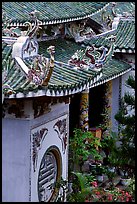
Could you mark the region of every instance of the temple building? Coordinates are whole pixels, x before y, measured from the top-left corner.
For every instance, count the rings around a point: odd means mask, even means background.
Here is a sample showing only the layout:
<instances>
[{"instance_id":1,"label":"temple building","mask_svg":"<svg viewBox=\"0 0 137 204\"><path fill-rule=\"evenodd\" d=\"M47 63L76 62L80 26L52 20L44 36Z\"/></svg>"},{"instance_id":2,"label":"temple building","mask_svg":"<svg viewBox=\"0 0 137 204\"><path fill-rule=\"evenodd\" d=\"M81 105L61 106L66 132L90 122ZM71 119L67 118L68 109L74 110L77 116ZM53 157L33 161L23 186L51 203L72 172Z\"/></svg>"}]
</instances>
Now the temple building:
<instances>
[{"instance_id":1,"label":"temple building","mask_svg":"<svg viewBox=\"0 0 137 204\"><path fill-rule=\"evenodd\" d=\"M64 193L61 188L57 188L55 184L61 180L59 179L68 180L68 162L69 140L75 127L80 127L83 131L92 130L90 131L98 130L98 126L103 123L103 110L107 111L108 119L108 127L114 131L118 131L118 125L113 116L119 111L119 102L125 91L125 81L130 74L134 75L135 69L135 2L101 2L2 2L2 202L56 202L58 197ZM64 195L64 202L67 200ZM107 106L103 105L107 102Z\"/></svg>"}]
</instances>

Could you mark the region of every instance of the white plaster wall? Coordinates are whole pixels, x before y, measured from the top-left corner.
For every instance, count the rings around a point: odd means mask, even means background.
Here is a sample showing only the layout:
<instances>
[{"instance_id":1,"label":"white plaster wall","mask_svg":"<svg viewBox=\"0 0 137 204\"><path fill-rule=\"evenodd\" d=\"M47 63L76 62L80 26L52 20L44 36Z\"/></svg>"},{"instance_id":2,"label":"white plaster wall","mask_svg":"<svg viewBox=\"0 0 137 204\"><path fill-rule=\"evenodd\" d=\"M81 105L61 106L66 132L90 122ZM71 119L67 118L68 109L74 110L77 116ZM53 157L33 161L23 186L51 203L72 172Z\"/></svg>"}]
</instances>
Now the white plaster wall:
<instances>
[{"instance_id":1,"label":"white plaster wall","mask_svg":"<svg viewBox=\"0 0 137 204\"><path fill-rule=\"evenodd\" d=\"M28 120L9 118L4 118L2 121L2 201L5 202L38 202L37 185L38 170L40 165L41 160L46 150L52 145L57 146L60 150L62 161L62 176L66 181L68 174L68 158L69 126L69 104L60 103L51 107L51 112L37 118ZM31 158L32 148L31 137L31 133L39 129L46 126L49 130L42 144L42 148L39 150L37 168L35 174L33 171L33 166ZM65 153L62 152L62 144L57 134L53 129L53 125L60 119L61 120L63 119L66 118L67 124L67 147Z\"/></svg>"},{"instance_id":2,"label":"white plaster wall","mask_svg":"<svg viewBox=\"0 0 137 204\"><path fill-rule=\"evenodd\" d=\"M135 96L135 92L134 89L130 88L126 86L126 80L128 79L129 75L131 75L135 76L135 70L133 70L129 72L122 76L122 80L121 91L121 97L123 97L125 93L128 93L134 96ZM134 110L131 110L129 106L128 108L127 106L128 114L132 114L130 115L134 114Z\"/></svg>"},{"instance_id":3,"label":"white plaster wall","mask_svg":"<svg viewBox=\"0 0 137 204\"><path fill-rule=\"evenodd\" d=\"M2 202L28 202L29 200L29 182L30 156L30 142L29 125L29 121L20 120L16 119L3 119L2 122Z\"/></svg>"},{"instance_id":4,"label":"white plaster wall","mask_svg":"<svg viewBox=\"0 0 137 204\"><path fill-rule=\"evenodd\" d=\"M62 177L65 181L67 179L68 175L68 151L69 127L69 114L68 116L69 110L69 105L67 104L65 104L61 103L63 104L58 104L52 107L51 112L40 117L31 121L31 202L39 202L38 199L38 175L41 162L42 159L44 154L48 148L54 145L59 148L61 156L62 162ZM32 144L33 134L34 133L42 129L42 128L46 128L48 129L48 133L47 134L42 142L41 147L38 151L38 157L36 169L35 173L34 170L32 159L33 148ZM62 120L65 119L67 120L67 147L65 151L65 153L63 153L62 148L62 143L60 139L57 134L53 128L54 124L59 120Z\"/></svg>"},{"instance_id":5,"label":"white plaster wall","mask_svg":"<svg viewBox=\"0 0 137 204\"><path fill-rule=\"evenodd\" d=\"M119 106L119 77L113 80L112 81L112 110L111 115L112 127L112 131L117 132L118 130L118 124L114 117L117 112L118 112Z\"/></svg>"},{"instance_id":6,"label":"white plaster wall","mask_svg":"<svg viewBox=\"0 0 137 204\"><path fill-rule=\"evenodd\" d=\"M131 71L123 75L122 76L121 92L121 97L123 97L125 93L126 92L130 92L131 94L135 94L133 89L130 88L126 86L126 80L128 79L129 75L131 75L135 76L135 70L131 70Z\"/></svg>"}]
</instances>

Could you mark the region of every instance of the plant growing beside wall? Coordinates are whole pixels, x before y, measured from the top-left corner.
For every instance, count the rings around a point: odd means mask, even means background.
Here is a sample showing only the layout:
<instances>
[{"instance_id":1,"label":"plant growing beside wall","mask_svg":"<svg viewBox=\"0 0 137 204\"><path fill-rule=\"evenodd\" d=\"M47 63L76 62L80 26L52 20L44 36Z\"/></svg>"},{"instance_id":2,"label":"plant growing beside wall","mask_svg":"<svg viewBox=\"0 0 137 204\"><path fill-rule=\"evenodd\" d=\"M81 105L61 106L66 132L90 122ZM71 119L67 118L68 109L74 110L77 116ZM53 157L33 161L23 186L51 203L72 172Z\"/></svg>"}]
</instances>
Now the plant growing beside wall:
<instances>
[{"instance_id":1,"label":"plant growing beside wall","mask_svg":"<svg viewBox=\"0 0 137 204\"><path fill-rule=\"evenodd\" d=\"M89 197L91 193L92 188L91 187L90 183L92 183L94 179L94 177L92 176L86 175L80 172L72 172L71 175L73 178L73 192L67 197L67 201L70 202L84 202L86 197Z\"/></svg>"},{"instance_id":2,"label":"plant growing beside wall","mask_svg":"<svg viewBox=\"0 0 137 204\"><path fill-rule=\"evenodd\" d=\"M121 107L118 113L115 115L115 119L119 122L120 127L120 131L119 135L121 144L119 148L118 149L117 159L122 162L121 164L122 168L128 168L134 172L135 172L135 95L128 92L127 91L121 101ZM127 86L133 90L135 93L135 79L133 76L129 76L128 80L126 82Z\"/></svg>"},{"instance_id":3,"label":"plant growing beside wall","mask_svg":"<svg viewBox=\"0 0 137 204\"><path fill-rule=\"evenodd\" d=\"M84 132L80 129L74 129L74 134L72 138L70 138L70 155L71 161L70 159L71 164L75 164L74 165L72 168L72 170L77 171L81 170L82 166L84 162L84 161L88 160L89 156L91 155L95 158L101 159L101 157L99 153L96 148L96 146L101 146L101 144L99 140L99 138L95 137L90 131Z\"/></svg>"},{"instance_id":4,"label":"plant growing beside wall","mask_svg":"<svg viewBox=\"0 0 137 204\"><path fill-rule=\"evenodd\" d=\"M102 114L101 113L103 120L102 118L102 122L99 126L102 130L102 134L106 131L110 131L111 127L111 105L112 89L112 83L111 81L105 84L106 85L105 88L105 93L103 101L104 101L104 106Z\"/></svg>"}]
</instances>

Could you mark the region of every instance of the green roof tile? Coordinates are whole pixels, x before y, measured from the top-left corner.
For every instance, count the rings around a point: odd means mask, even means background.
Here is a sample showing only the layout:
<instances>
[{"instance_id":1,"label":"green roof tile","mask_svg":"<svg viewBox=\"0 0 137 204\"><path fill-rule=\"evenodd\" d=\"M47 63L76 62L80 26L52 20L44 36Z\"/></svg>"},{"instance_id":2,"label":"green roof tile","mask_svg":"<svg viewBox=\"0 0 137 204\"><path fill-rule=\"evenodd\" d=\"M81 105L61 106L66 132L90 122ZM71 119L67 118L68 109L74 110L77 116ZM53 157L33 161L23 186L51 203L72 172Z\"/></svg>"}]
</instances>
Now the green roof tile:
<instances>
[{"instance_id":1,"label":"green roof tile","mask_svg":"<svg viewBox=\"0 0 137 204\"><path fill-rule=\"evenodd\" d=\"M128 2L115 2L116 4L114 8L114 12L118 15L126 16L127 13L130 16L135 16L135 2L130 2L126 1ZM91 18L100 24L102 24L103 23L102 18L102 11L101 11L97 13ZM110 15L113 20L114 18L114 17L112 13L112 2L111 1L107 8L106 10L105 8L105 12L107 16ZM104 13L104 10L103 11Z\"/></svg>"},{"instance_id":2,"label":"green roof tile","mask_svg":"<svg viewBox=\"0 0 137 204\"><path fill-rule=\"evenodd\" d=\"M45 55L43 56L49 57L48 52L47 54L46 50L50 45L54 45L55 47L55 59L56 61L60 61L65 63L69 62L68 61L75 52L79 49L84 49L86 48L82 48L82 46L78 44L73 41L68 41L64 39L60 39L62 38L54 40L53 40L41 42L39 42L39 53Z\"/></svg>"},{"instance_id":3,"label":"green roof tile","mask_svg":"<svg viewBox=\"0 0 137 204\"><path fill-rule=\"evenodd\" d=\"M131 21L132 20L123 20L123 21L121 20L118 26L117 31L116 44L116 45L115 49L119 48L120 49L124 48L127 49L135 49L135 20Z\"/></svg>"},{"instance_id":4,"label":"green roof tile","mask_svg":"<svg viewBox=\"0 0 137 204\"><path fill-rule=\"evenodd\" d=\"M72 68L68 65L66 64L62 64L59 62L55 62L55 66L52 75L48 84L48 86L44 87L40 85L35 85L34 83L30 83L24 73L17 67L15 65L10 68L7 79L6 78L5 83L16 93L13 97L17 97L15 96L19 93L23 93L24 97L31 92L33 93L33 97L40 90L42 90L45 96L46 94L47 96L47 92L49 89L51 96L54 92L54 96L57 94L61 93L63 90L63 95L67 95L72 93L72 91L81 90L79 89L84 90L85 85L91 86L93 82L90 82L100 73L98 73L93 70L76 70ZM103 66L103 74L102 78L99 79L99 82L109 78L114 77L123 72L131 68L132 67L128 64L124 62L115 59L111 59L108 63ZM25 59L24 62L27 63L28 67L31 65L32 59L33 58L29 59Z\"/></svg>"},{"instance_id":5,"label":"green roof tile","mask_svg":"<svg viewBox=\"0 0 137 204\"><path fill-rule=\"evenodd\" d=\"M36 9L36 10L40 12L39 19L40 20L47 21L72 18L80 17L84 17L87 15L91 15L95 13L101 9L109 3L107 2L2 2L2 10L6 12L8 18L13 20L11 21L14 22L20 22L18 23L24 22L29 20L29 18L28 14Z\"/></svg>"},{"instance_id":6,"label":"green roof tile","mask_svg":"<svg viewBox=\"0 0 137 204\"><path fill-rule=\"evenodd\" d=\"M115 46L115 50L118 49L120 50L125 49L128 53L128 51L130 48L133 52L135 48L135 20L131 20L126 19L128 20L120 20L119 24L118 25L117 30L113 33L116 37ZM87 45L88 44L90 45L95 44L97 48L103 45L104 46L109 47L110 41L109 42L108 38L110 35L111 34L107 34L99 38L95 38L90 40L87 40L83 43Z\"/></svg>"}]
</instances>

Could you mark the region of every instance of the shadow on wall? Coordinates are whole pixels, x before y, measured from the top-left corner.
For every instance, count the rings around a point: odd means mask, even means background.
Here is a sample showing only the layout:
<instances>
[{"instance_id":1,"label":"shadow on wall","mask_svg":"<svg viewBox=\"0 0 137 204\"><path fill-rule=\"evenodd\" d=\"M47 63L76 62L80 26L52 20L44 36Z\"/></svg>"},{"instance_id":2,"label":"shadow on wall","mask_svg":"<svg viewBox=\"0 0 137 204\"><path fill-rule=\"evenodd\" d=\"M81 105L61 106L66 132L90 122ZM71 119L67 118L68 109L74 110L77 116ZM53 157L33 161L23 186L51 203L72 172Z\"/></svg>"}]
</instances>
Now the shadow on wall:
<instances>
[{"instance_id":1,"label":"shadow on wall","mask_svg":"<svg viewBox=\"0 0 137 204\"><path fill-rule=\"evenodd\" d=\"M95 127L102 123L103 117L101 114L102 114L105 103L105 90L106 86L107 85L103 84L96 87L90 89L89 96L89 127ZM70 136L74 134L73 133L74 128L78 128L79 127L80 113L80 102L81 94L79 93L72 96L71 101L69 107L69 130Z\"/></svg>"},{"instance_id":2,"label":"shadow on wall","mask_svg":"<svg viewBox=\"0 0 137 204\"><path fill-rule=\"evenodd\" d=\"M78 128L79 124L80 108L80 100L81 94L79 93L74 95L73 95L71 99L71 101L69 107L69 130L70 136L74 134L73 133L74 128Z\"/></svg>"},{"instance_id":3,"label":"shadow on wall","mask_svg":"<svg viewBox=\"0 0 137 204\"><path fill-rule=\"evenodd\" d=\"M100 114L102 114L105 103L105 90L106 86L107 85L104 84L100 85L96 87L90 89L89 96L89 127L95 127L102 123L103 119L103 116Z\"/></svg>"}]
</instances>

